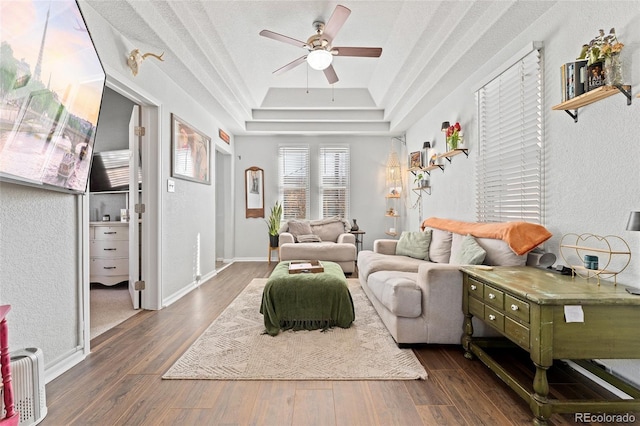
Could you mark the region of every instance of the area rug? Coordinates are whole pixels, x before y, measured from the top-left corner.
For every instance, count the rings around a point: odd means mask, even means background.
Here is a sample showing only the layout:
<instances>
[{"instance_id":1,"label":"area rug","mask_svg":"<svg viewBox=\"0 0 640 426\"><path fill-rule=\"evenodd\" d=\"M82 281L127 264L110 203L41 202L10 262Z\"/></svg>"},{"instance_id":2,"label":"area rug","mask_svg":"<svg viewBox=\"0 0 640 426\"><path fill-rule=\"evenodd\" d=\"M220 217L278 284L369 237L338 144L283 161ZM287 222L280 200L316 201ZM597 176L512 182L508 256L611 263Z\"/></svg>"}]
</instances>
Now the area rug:
<instances>
[{"instance_id":1,"label":"area rug","mask_svg":"<svg viewBox=\"0 0 640 426\"><path fill-rule=\"evenodd\" d=\"M176 362L164 375L163 379L263 380L403 380L426 379L427 373L411 349L399 349L364 293L357 279L348 280L354 303L356 319L349 329L335 328L325 331L284 331L275 336L265 334L263 318L259 311L263 288L267 279L254 279L243 291Z\"/></svg>"}]
</instances>

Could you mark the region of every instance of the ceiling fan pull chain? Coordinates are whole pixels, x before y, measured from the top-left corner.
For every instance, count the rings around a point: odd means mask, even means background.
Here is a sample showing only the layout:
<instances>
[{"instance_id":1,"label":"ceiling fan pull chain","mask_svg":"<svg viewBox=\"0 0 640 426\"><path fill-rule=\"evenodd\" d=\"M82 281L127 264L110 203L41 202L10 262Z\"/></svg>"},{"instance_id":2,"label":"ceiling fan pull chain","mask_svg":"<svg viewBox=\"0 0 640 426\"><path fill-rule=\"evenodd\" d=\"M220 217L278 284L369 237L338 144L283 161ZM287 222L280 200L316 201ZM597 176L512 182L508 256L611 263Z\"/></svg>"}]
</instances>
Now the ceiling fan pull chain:
<instances>
[{"instance_id":1,"label":"ceiling fan pull chain","mask_svg":"<svg viewBox=\"0 0 640 426\"><path fill-rule=\"evenodd\" d=\"M331 85L332 89L332 102L336 101L335 100L334 95L334 90L335 84L332 83Z\"/></svg>"},{"instance_id":2,"label":"ceiling fan pull chain","mask_svg":"<svg viewBox=\"0 0 640 426\"><path fill-rule=\"evenodd\" d=\"M306 72L306 92L308 95L309 91L309 82L308 80L309 76L309 67L307 63Z\"/></svg>"}]
</instances>

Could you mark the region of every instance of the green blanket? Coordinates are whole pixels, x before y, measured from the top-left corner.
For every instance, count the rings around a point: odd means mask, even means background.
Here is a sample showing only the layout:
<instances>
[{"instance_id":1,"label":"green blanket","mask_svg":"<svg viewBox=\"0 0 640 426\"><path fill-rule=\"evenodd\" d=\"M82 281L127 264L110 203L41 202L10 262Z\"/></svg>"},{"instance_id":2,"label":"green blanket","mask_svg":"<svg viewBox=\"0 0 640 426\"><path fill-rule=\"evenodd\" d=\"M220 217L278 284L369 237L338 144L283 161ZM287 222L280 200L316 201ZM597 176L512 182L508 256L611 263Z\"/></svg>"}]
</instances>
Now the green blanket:
<instances>
[{"instance_id":1,"label":"green blanket","mask_svg":"<svg viewBox=\"0 0 640 426\"><path fill-rule=\"evenodd\" d=\"M333 262L323 261L324 273L310 273L288 274L289 261L278 263L263 289L262 304L259 312L264 315L264 322L267 333L273 336L277 335L280 329L306 330L325 329L337 326L344 328L349 328L355 317L353 303L344 274L340 266Z\"/></svg>"}]
</instances>

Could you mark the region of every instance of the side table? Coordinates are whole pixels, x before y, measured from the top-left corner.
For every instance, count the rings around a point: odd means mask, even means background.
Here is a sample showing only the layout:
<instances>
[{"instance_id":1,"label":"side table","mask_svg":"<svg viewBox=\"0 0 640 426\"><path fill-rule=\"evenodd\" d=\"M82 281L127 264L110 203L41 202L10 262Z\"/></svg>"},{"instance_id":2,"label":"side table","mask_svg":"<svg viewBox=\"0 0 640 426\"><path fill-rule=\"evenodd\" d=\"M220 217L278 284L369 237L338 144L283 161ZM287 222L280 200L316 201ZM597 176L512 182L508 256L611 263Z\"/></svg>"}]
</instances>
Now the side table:
<instances>
[{"instance_id":1,"label":"side table","mask_svg":"<svg viewBox=\"0 0 640 426\"><path fill-rule=\"evenodd\" d=\"M367 232L360 230L356 231L348 231L355 236L357 253L363 248L363 243L364 235Z\"/></svg>"},{"instance_id":2,"label":"side table","mask_svg":"<svg viewBox=\"0 0 640 426\"><path fill-rule=\"evenodd\" d=\"M280 262L280 254L279 247L271 247L270 243L269 245L268 252L268 264L270 265L271 263L272 251L277 251L278 258L278 262Z\"/></svg>"},{"instance_id":3,"label":"side table","mask_svg":"<svg viewBox=\"0 0 640 426\"><path fill-rule=\"evenodd\" d=\"M534 425L546 425L552 413L579 413L589 411L601 413L614 413L635 412L640 410L640 390L603 370L589 369L593 373L629 395L632 399L608 400L557 400L550 394L547 372L555 359L570 359L589 370L585 359L640 359L640 343L637 326L640 322L640 298L625 292L625 286L602 282L601 286L587 280L580 280L530 267L495 267L488 269L463 265L463 311L465 315L463 343L466 359L476 356L522 398L528 403L534 415ZM510 373L495 359L484 350L488 342L473 336L472 316L491 326L509 340L528 352L535 369L534 383L528 383Z\"/></svg>"}]
</instances>

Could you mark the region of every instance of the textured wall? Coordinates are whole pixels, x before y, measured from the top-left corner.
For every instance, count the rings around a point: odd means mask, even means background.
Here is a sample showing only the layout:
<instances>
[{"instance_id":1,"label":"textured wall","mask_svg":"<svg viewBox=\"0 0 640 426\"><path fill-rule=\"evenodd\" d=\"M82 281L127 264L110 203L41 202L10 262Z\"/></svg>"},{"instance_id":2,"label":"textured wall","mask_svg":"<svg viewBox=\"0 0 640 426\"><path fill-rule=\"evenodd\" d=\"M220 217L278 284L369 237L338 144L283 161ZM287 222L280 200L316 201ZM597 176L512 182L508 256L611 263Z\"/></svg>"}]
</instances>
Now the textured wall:
<instances>
[{"instance_id":1,"label":"textured wall","mask_svg":"<svg viewBox=\"0 0 640 426\"><path fill-rule=\"evenodd\" d=\"M0 270L1 303L13 305L10 314L10 348L15 349L25 347L39 347L43 349L46 364L73 352L80 343L78 339L78 291L80 280L78 273L79 266L77 232L78 227L76 201L76 196L11 184L0 183Z\"/></svg>"},{"instance_id":2,"label":"textured wall","mask_svg":"<svg viewBox=\"0 0 640 426\"><path fill-rule=\"evenodd\" d=\"M437 105L407 132L409 150L416 150L425 139L437 138L437 148L442 148L444 136L439 132L441 121L460 121L471 146L469 158L455 157L451 165L447 164L444 173L436 171L432 174L433 195L424 198L425 217L434 216L448 217L464 220L475 220L475 168L477 141L474 93L480 82L531 41L544 41L544 99L541 111L544 120L545 184L546 193L545 224L554 235L544 248L558 255L558 263L564 263L559 255L559 243L562 235L568 233L588 233L620 236L629 243L632 253L631 265L618 277L619 282L639 287L640 277L640 233L624 230L630 210L640 210L640 172L638 166L640 151L638 131L640 127L640 99L635 98L629 107L621 94L580 109L578 124L562 111L552 111L551 107L559 103L560 85L559 67L564 63L572 61L578 55L581 45L588 42L603 28L615 27L620 40L626 45L623 52L626 63L627 82L634 83L634 98L638 91L638 70L640 59L640 5L636 2L581 2L578 14L574 2L558 2L548 13L526 29L514 41L505 41L504 49L476 72L468 74L443 102ZM640 361L615 362L615 370L640 384ZM417 213L411 211L409 221L412 228L418 227Z\"/></svg>"}]
</instances>

